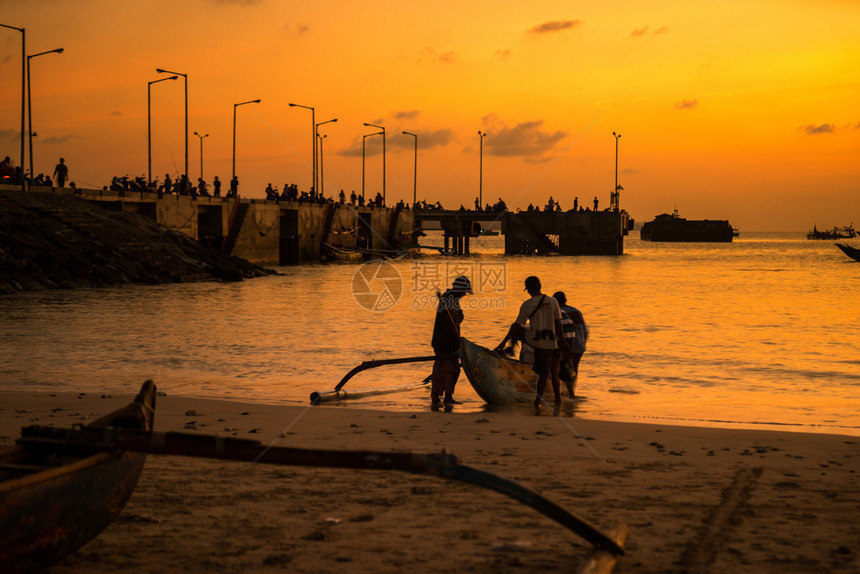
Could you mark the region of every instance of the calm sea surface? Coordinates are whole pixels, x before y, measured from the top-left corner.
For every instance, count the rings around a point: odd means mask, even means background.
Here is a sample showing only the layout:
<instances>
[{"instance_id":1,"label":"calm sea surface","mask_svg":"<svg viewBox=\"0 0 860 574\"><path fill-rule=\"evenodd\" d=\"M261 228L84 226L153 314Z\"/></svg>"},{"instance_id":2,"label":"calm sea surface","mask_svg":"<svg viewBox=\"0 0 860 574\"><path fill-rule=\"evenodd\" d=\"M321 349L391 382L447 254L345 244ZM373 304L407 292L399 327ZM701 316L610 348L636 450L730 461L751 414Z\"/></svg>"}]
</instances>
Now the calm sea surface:
<instances>
[{"instance_id":1,"label":"calm sea surface","mask_svg":"<svg viewBox=\"0 0 860 574\"><path fill-rule=\"evenodd\" d=\"M618 257L503 257L501 236L472 240L472 257L417 256L383 264L344 263L277 268L283 274L234 284L209 283L46 292L0 297L0 390L69 391L95 393L130 393L149 377L167 394L283 404L307 404L310 392L330 390L348 370L365 360L428 355L434 314L434 290L447 278L464 272L474 278L476 294L466 298L464 336L490 347L498 344L525 297L521 286L526 275L539 275L548 294L561 289L583 313L592 332L582 364L578 391L582 398L562 413L570 416L631 421L779 429L860 435L860 263L849 260L830 241L806 241L804 234L745 233L730 244L674 244L641 242L632 235L625 240L625 255ZM407 366L382 367L359 374L345 388L354 390L417 382L429 374L430 363ZM345 407L406 411L428 410L428 390L420 389L347 402ZM465 403L455 410L476 413L486 408L462 375L455 395ZM425 244L442 244L431 233Z\"/></svg>"}]
</instances>

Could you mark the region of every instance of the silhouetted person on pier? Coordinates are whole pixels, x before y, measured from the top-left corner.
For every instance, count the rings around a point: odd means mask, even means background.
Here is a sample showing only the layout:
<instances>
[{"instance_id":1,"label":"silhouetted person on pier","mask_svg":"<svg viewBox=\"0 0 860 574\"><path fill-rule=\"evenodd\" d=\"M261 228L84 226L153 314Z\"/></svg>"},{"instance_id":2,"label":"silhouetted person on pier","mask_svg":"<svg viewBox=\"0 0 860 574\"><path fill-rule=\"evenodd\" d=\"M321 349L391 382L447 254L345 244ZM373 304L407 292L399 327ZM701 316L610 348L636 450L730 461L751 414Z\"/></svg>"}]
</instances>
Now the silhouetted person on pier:
<instances>
[{"instance_id":1,"label":"silhouetted person on pier","mask_svg":"<svg viewBox=\"0 0 860 574\"><path fill-rule=\"evenodd\" d=\"M341 189L339 195L339 205L344 206L346 202L346 197L345 193L343 189Z\"/></svg>"},{"instance_id":2,"label":"silhouetted person on pier","mask_svg":"<svg viewBox=\"0 0 860 574\"><path fill-rule=\"evenodd\" d=\"M230 194L233 198L238 196L239 181L237 176L233 176L230 183Z\"/></svg>"},{"instance_id":3,"label":"silhouetted person on pier","mask_svg":"<svg viewBox=\"0 0 860 574\"><path fill-rule=\"evenodd\" d=\"M545 211L549 212L553 212L555 209L555 202L551 195L547 203Z\"/></svg>"},{"instance_id":4,"label":"silhouetted person on pier","mask_svg":"<svg viewBox=\"0 0 860 574\"><path fill-rule=\"evenodd\" d=\"M438 302L431 344L434 350L435 359L431 379L431 403L437 406L441 402L448 404L460 404L453 397L455 386L460 373L459 358L461 331L461 324L464 318L460 303L460 299L467 294L472 293L471 283L466 276L458 276L453 282L452 287L442 295L437 294Z\"/></svg>"},{"instance_id":5,"label":"silhouetted person on pier","mask_svg":"<svg viewBox=\"0 0 860 574\"><path fill-rule=\"evenodd\" d=\"M384 201L382 196L381 193L377 193L375 199L375 206L380 207L384 207Z\"/></svg>"},{"instance_id":6,"label":"silhouetted person on pier","mask_svg":"<svg viewBox=\"0 0 860 574\"><path fill-rule=\"evenodd\" d=\"M164 182L162 188L161 188L164 193L171 193L172 189L172 181L169 175L170 174L165 174Z\"/></svg>"},{"instance_id":7,"label":"silhouetted person on pier","mask_svg":"<svg viewBox=\"0 0 860 574\"><path fill-rule=\"evenodd\" d=\"M363 195L362 196L358 196L358 206L360 207L364 207L365 203L365 199Z\"/></svg>"},{"instance_id":8,"label":"silhouetted person on pier","mask_svg":"<svg viewBox=\"0 0 860 574\"><path fill-rule=\"evenodd\" d=\"M274 191L272 187L271 183L268 183L265 189L266 197L267 200L272 200L277 198L274 195Z\"/></svg>"},{"instance_id":9,"label":"silhouetted person on pier","mask_svg":"<svg viewBox=\"0 0 860 574\"><path fill-rule=\"evenodd\" d=\"M350 204L354 206L357 204L357 195L355 191L354 190L351 192L350 199Z\"/></svg>"},{"instance_id":10,"label":"silhouetted person on pier","mask_svg":"<svg viewBox=\"0 0 860 574\"><path fill-rule=\"evenodd\" d=\"M564 336L561 321L562 316L557 300L541 293L541 284L538 277L530 276L525 281L525 286L530 298L521 305L517 318L502 341L496 348L497 353L503 351L506 341L519 338L534 349L534 361L532 369L538 376L536 391L535 408L540 409L542 397L548 379L551 375L552 357L554 352L561 348L562 356L566 358L570 355L564 343ZM560 404L561 400L557 372L552 377L555 402Z\"/></svg>"},{"instance_id":11,"label":"silhouetted person on pier","mask_svg":"<svg viewBox=\"0 0 860 574\"><path fill-rule=\"evenodd\" d=\"M573 209L574 212L578 210L578 196L574 198Z\"/></svg>"},{"instance_id":12,"label":"silhouetted person on pier","mask_svg":"<svg viewBox=\"0 0 860 574\"><path fill-rule=\"evenodd\" d=\"M198 178L198 187L197 185L199 195L203 196L208 197L210 196L207 189L208 187L207 183L202 178Z\"/></svg>"},{"instance_id":13,"label":"silhouetted person on pier","mask_svg":"<svg viewBox=\"0 0 860 574\"><path fill-rule=\"evenodd\" d=\"M56 179L57 187L63 188L68 177L68 167L66 166L64 158L59 158L59 163L55 167L53 174Z\"/></svg>"},{"instance_id":14,"label":"silhouetted person on pier","mask_svg":"<svg viewBox=\"0 0 860 574\"><path fill-rule=\"evenodd\" d=\"M220 197L221 195L220 191L221 187L221 182L218 176L215 176L213 182L213 196L216 197Z\"/></svg>"},{"instance_id":15,"label":"silhouetted person on pier","mask_svg":"<svg viewBox=\"0 0 860 574\"><path fill-rule=\"evenodd\" d=\"M593 202L593 209L595 212L598 211L598 207L599 203L598 199L595 195Z\"/></svg>"}]
</instances>

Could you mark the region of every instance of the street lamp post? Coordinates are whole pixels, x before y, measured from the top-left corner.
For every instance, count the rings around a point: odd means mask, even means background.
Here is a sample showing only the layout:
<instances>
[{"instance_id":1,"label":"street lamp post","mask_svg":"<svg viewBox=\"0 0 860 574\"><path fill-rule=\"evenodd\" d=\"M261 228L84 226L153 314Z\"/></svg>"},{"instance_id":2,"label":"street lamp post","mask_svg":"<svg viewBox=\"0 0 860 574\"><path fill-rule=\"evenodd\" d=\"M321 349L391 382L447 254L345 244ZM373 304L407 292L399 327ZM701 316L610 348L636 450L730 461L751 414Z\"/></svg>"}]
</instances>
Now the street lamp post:
<instances>
[{"instance_id":1,"label":"street lamp post","mask_svg":"<svg viewBox=\"0 0 860 574\"><path fill-rule=\"evenodd\" d=\"M417 159L418 139L418 135L414 133L403 131L402 133L405 135L414 136L414 158L413 181L413 209L417 201Z\"/></svg>"},{"instance_id":2,"label":"street lamp post","mask_svg":"<svg viewBox=\"0 0 860 574\"><path fill-rule=\"evenodd\" d=\"M195 130L194 135L198 136L200 143L200 179L203 180L203 139L210 136L209 134L201 135Z\"/></svg>"},{"instance_id":3,"label":"street lamp post","mask_svg":"<svg viewBox=\"0 0 860 574\"><path fill-rule=\"evenodd\" d=\"M483 131L478 131L480 139L479 171L479 199L478 210L482 209L483 204L482 197L482 184L483 162L483 138L488 134L481 132Z\"/></svg>"},{"instance_id":4,"label":"street lamp post","mask_svg":"<svg viewBox=\"0 0 860 574\"><path fill-rule=\"evenodd\" d=\"M294 103L288 103L289 107L297 107L310 110L312 115L312 182L311 189L315 189L316 181L317 158L316 155L316 135L315 112L315 108L313 107L303 105Z\"/></svg>"},{"instance_id":5,"label":"street lamp post","mask_svg":"<svg viewBox=\"0 0 860 574\"><path fill-rule=\"evenodd\" d=\"M615 139L615 177L614 200L614 204L610 207L616 210L620 210L620 197L618 181L618 141L622 134L614 132L612 134Z\"/></svg>"},{"instance_id":6,"label":"street lamp post","mask_svg":"<svg viewBox=\"0 0 860 574\"><path fill-rule=\"evenodd\" d=\"M188 81L187 74L184 73L174 72L162 69L156 69L157 73L166 73L184 77L184 84L185 92L184 96L185 104L185 169L184 173L190 180L190 174L188 173L189 149L188 116Z\"/></svg>"},{"instance_id":7,"label":"street lamp post","mask_svg":"<svg viewBox=\"0 0 860 574\"><path fill-rule=\"evenodd\" d=\"M324 166L323 143L323 139L327 137L327 135L320 135L318 132L316 138L317 136L319 148L320 188L319 195L322 196L324 192Z\"/></svg>"},{"instance_id":8,"label":"street lamp post","mask_svg":"<svg viewBox=\"0 0 860 574\"><path fill-rule=\"evenodd\" d=\"M34 177L33 142L32 110L31 95L31 84L30 61L31 59L42 55L54 53L62 54L65 49L62 48L51 50L27 56L26 60L27 88L28 128L29 152L29 166L31 177L32 179Z\"/></svg>"},{"instance_id":9,"label":"street lamp post","mask_svg":"<svg viewBox=\"0 0 860 574\"><path fill-rule=\"evenodd\" d=\"M148 82L147 114L147 124L148 146L148 185L152 183L151 172L151 85L157 83L169 80L175 80L179 77L175 75L165 78Z\"/></svg>"},{"instance_id":10,"label":"street lamp post","mask_svg":"<svg viewBox=\"0 0 860 574\"><path fill-rule=\"evenodd\" d=\"M255 99L257 100L252 100L234 104L233 123L233 135L232 168L232 178L235 178L236 174L236 108L239 106L248 104L253 103L260 103L262 99Z\"/></svg>"},{"instance_id":11,"label":"street lamp post","mask_svg":"<svg viewBox=\"0 0 860 574\"><path fill-rule=\"evenodd\" d=\"M382 135L384 133L381 131L379 132L375 132L370 134L366 134L362 136L362 177L361 196L364 200L365 196L365 160L366 138L378 135Z\"/></svg>"},{"instance_id":12,"label":"street lamp post","mask_svg":"<svg viewBox=\"0 0 860 574\"><path fill-rule=\"evenodd\" d=\"M0 24L0 27L16 30L22 33L22 66L21 89L21 120L20 143L20 156L21 184L22 191L26 189L24 173L25 154L24 133L25 135L26 97L26 80L27 76L26 69L26 37L25 28L21 28Z\"/></svg>"},{"instance_id":13,"label":"street lamp post","mask_svg":"<svg viewBox=\"0 0 860 574\"><path fill-rule=\"evenodd\" d=\"M382 187L383 205L387 204L386 203L386 162L385 127L369 123L364 123L364 126L371 127L375 127L381 130L383 141L383 162Z\"/></svg>"},{"instance_id":14,"label":"street lamp post","mask_svg":"<svg viewBox=\"0 0 860 574\"><path fill-rule=\"evenodd\" d=\"M337 118L314 124L314 144L315 168L314 190L318 193L321 191L320 186L321 182L319 173L321 162L321 157L317 152L316 147L318 136L318 130L319 126L329 123L337 122Z\"/></svg>"}]
</instances>

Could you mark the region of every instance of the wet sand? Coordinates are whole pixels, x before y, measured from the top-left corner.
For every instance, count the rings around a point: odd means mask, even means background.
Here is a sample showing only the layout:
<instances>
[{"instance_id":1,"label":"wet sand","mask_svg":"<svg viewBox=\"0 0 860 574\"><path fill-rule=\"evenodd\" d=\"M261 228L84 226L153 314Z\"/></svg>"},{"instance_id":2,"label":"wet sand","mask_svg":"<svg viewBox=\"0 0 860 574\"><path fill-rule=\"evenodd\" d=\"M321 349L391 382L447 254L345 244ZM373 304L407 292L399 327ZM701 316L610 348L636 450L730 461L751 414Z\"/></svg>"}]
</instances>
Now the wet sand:
<instances>
[{"instance_id":1,"label":"wet sand","mask_svg":"<svg viewBox=\"0 0 860 574\"><path fill-rule=\"evenodd\" d=\"M385 413L354 408L277 406L159 396L155 430L179 430L260 440L264 444L314 448L454 453L462 463L512 478L602 529L620 522L629 526L629 541L615 572L859 572L860 439L849 436L621 423L560 417L456 412ZM569 572L588 553L588 543L529 508L493 492L464 484L398 472L288 467L150 455L134 494L120 516L97 538L51 569L51 573L118 572L442 572ZM127 403L132 396L114 396L0 392L0 445L11 445L22 426L35 423L62 426L85 422Z\"/></svg>"}]
</instances>

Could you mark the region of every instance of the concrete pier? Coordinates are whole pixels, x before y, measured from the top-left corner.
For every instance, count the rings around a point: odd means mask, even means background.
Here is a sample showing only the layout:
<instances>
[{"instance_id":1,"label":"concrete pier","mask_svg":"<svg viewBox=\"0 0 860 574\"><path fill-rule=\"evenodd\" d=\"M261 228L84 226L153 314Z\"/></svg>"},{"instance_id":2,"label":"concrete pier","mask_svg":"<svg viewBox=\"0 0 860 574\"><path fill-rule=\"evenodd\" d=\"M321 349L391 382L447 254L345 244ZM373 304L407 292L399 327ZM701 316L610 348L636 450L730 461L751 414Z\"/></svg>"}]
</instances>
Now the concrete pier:
<instances>
[{"instance_id":1,"label":"concrete pier","mask_svg":"<svg viewBox=\"0 0 860 574\"><path fill-rule=\"evenodd\" d=\"M319 261L327 245L345 248L363 247L369 250L393 250L412 243L413 219L411 209L357 207L349 205L305 203L238 198L193 197L189 195L159 195L151 192L78 189L76 196L97 203L106 210L140 213L173 230L178 231L227 253L255 263L286 265ZM73 194L69 188L37 188L42 192ZM20 192L20 186L0 186L9 190Z\"/></svg>"}]
</instances>

